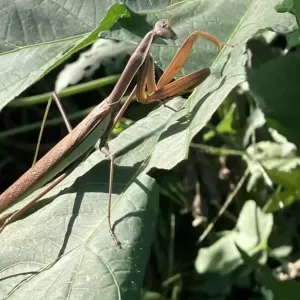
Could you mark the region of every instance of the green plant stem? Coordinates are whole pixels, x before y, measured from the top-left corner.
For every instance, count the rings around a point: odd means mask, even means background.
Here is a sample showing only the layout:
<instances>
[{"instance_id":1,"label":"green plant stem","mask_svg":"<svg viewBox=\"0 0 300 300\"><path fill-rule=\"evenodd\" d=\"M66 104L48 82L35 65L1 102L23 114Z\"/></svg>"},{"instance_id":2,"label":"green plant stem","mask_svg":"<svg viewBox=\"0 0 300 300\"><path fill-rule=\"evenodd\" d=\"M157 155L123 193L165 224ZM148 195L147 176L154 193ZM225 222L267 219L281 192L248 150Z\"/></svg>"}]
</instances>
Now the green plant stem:
<instances>
[{"instance_id":1,"label":"green plant stem","mask_svg":"<svg viewBox=\"0 0 300 300\"><path fill-rule=\"evenodd\" d=\"M14 135L24 133L33 130L39 129L42 123L42 121L33 123L26 125L2 132L0 134L0 140ZM93 107L71 114L68 116L69 120L72 120L81 118L87 115L93 108ZM46 122L46 126L54 126L63 122L63 119L60 117L49 120L49 121Z\"/></svg>"},{"instance_id":2,"label":"green plant stem","mask_svg":"<svg viewBox=\"0 0 300 300\"><path fill-rule=\"evenodd\" d=\"M107 77L91 81L85 83L79 84L63 89L58 95L61 98L69 96L76 94L78 94L112 84L116 83L118 80L120 76L120 74L116 75L108 76ZM8 106L13 107L21 107L34 105L46 102L49 98L51 94L52 93L43 93L45 94L40 94L35 96L25 97L21 97L16 99L8 104Z\"/></svg>"},{"instance_id":3,"label":"green plant stem","mask_svg":"<svg viewBox=\"0 0 300 300\"><path fill-rule=\"evenodd\" d=\"M199 242L203 242L204 239L209 233L213 228L219 218L221 217L228 207L241 188L244 183L250 172L249 169L247 169L242 177L239 181L235 188L229 195L223 205L219 211L217 215L214 219L207 227L200 237L198 241Z\"/></svg>"},{"instance_id":4,"label":"green plant stem","mask_svg":"<svg viewBox=\"0 0 300 300\"><path fill-rule=\"evenodd\" d=\"M190 146L194 148L197 148L209 154L214 155L219 155L228 156L230 155L235 156L241 156L243 157L246 153L246 152L238 150L225 148L219 148L202 144L198 143L191 143Z\"/></svg>"},{"instance_id":5,"label":"green plant stem","mask_svg":"<svg viewBox=\"0 0 300 300\"><path fill-rule=\"evenodd\" d=\"M39 129L41 127L42 121L38 121L40 122L36 122L29 124L25 125L15 128L1 132L0 133L0 140L1 140L5 138L16 135ZM81 119L87 115L95 106L93 106L86 109L68 115L68 119L70 120L74 120ZM47 121L45 125L46 126L54 126L60 124L64 122L62 118L61 117L57 117ZM123 101L125 97L123 97L121 101L122 102ZM129 122L129 119L123 118L122 119L128 120Z\"/></svg>"}]
</instances>

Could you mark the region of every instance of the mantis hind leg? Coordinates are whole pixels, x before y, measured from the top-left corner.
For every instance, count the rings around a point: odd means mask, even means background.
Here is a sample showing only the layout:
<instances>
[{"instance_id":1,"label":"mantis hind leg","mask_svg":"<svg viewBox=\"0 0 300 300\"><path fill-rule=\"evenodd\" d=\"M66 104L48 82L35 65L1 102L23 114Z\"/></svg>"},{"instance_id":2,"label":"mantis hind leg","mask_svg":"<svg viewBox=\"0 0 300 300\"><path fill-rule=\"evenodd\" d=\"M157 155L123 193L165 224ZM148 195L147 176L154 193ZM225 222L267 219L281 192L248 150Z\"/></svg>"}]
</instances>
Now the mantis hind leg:
<instances>
[{"instance_id":1,"label":"mantis hind leg","mask_svg":"<svg viewBox=\"0 0 300 300\"><path fill-rule=\"evenodd\" d=\"M45 125L49 111L53 98L61 114L69 134L72 130L72 127L68 119L60 100L56 92L52 92L47 104L42 122L38 138L37 144L33 161L33 164L35 164L37 160L37 157L39 152L42 136L44 131Z\"/></svg>"},{"instance_id":2,"label":"mantis hind leg","mask_svg":"<svg viewBox=\"0 0 300 300\"><path fill-rule=\"evenodd\" d=\"M112 196L113 188L114 168L114 154L112 154L106 146L100 148L100 151L106 155L109 159L110 161L110 165L109 184L109 195L108 200L107 215L109 231L111 236L115 243L119 246L121 246L121 243L117 237L114 231L111 220L111 214Z\"/></svg>"}]
</instances>

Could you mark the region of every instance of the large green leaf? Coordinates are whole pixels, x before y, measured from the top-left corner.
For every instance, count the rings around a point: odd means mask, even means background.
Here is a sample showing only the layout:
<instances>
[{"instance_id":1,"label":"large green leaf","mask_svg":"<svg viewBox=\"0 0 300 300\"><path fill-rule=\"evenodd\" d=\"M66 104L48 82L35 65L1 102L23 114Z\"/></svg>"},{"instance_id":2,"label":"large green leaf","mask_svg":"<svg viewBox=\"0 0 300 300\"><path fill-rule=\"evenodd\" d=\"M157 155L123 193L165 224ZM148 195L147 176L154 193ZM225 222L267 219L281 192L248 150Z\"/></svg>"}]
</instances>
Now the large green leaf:
<instances>
[{"instance_id":1,"label":"large green leaf","mask_svg":"<svg viewBox=\"0 0 300 300\"><path fill-rule=\"evenodd\" d=\"M48 72L55 66L60 63L74 52L98 39L98 33L104 30L108 30L120 15L127 14L127 9L124 5L116 4L110 8L107 14L106 13L109 7L117 1L112 0L108 1L81 0L63 1L33 1L29 0L19 1L2 0L0 4L0 55L1 53L0 66L2 71L0 75L0 110L9 102L37 80ZM150 3L146 1L139 3L135 1L126 1L127 5L132 9L136 11L152 8L166 7L170 2L167 0L155 0Z\"/></svg>"},{"instance_id":2,"label":"large green leaf","mask_svg":"<svg viewBox=\"0 0 300 300\"><path fill-rule=\"evenodd\" d=\"M155 221L158 202L158 190L154 181L145 173L154 167L170 169L186 157L190 140L201 129L229 92L245 78L244 64L245 60L244 50L246 40L260 29L268 27L285 30L293 23L289 15L277 14L273 8L278 1L220 1L186 1L179 6L175 5L167 11L150 11L146 14L139 16L128 11L122 6L116 6L124 16L111 36L137 42L159 17L167 18L170 11L173 15L172 24L179 37L175 44L158 41L158 46L153 47L154 58L163 67L167 64L188 33L198 29L204 29L217 35L219 39L232 43L240 42L234 49L226 48L218 57L215 47L207 42L197 43L191 59L184 72L212 65L212 75L192 95L184 104L183 98L175 98L126 130L110 143L110 148L116 155L116 177L114 187L115 199L112 214L116 232L124 248L120 249L112 242L107 229L106 213L108 173L108 163L103 161L105 157L97 150L89 158L75 169L72 174L40 202L40 209L30 214L25 218L8 226L1 235L0 266L1 271L0 294L2 298L9 294L11 299L24 299L24 295L33 299L41 298L50 299L63 298L114 299L138 299ZM111 10L106 18L108 24L111 19ZM28 198L17 205L22 206Z\"/></svg>"},{"instance_id":3,"label":"large green leaf","mask_svg":"<svg viewBox=\"0 0 300 300\"><path fill-rule=\"evenodd\" d=\"M297 144L300 142L298 134L299 128L298 116L297 111L299 110L298 91L298 83L300 60L299 49L294 52L289 52L285 55L278 55L271 60L267 59L261 61L261 65L248 70L247 74L249 83L250 91L257 103L264 113L278 129ZM298 29L297 29L286 35L289 48L299 45L299 27L300 1L285 0L275 7L280 12L288 12L295 16L298 24Z\"/></svg>"},{"instance_id":4,"label":"large green leaf","mask_svg":"<svg viewBox=\"0 0 300 300\"><path fill-rule=\"evenodd\" d=\"M208 1L189 1L169 11L173 14L172 25L179 38L175 41L167 42L161 40L159 46L153 45L152 52L158 64L163 68L169 63L172 57L188 35L193 31L204 28L209 32L216 35L222 41L237 45L232 49L226 46L218 56L216 47L211 43L202 39L200 44L196 43L193 51L182 73L189 73L203 67L211 66L212 74L204 83L199 86L184 105L185 112L181 111L172 119L176 120L164 135L161 142L154 149L148 165L149 169L153 167L169 169L187 156L189 144L193 137L201 130L224 99L235 86L245 80L246 74L244 65L247 58L245 54L245 42L261 29L269 28L281 32L285 32L295 23L293 17L288 14L277 14L274 7L279 1L231 1L220 0L213 3ZM136 42L140 41L140 31L145 32L149 29L137 25L142 17L134 16L129 19L123 18L113 26L113 31L104 36ZM165 13L152 12L146 15L147 21L153 23L159 18L165 17Z\"/></svg>"},{"instance_id":5,"label":"large green leaf","mask_svg":"<svg viewBox=\"0 0 300 300\"><path fill-rule=\"evenodd\" d=\"M276 6L276 10L279 12L289 12L295 16L297 20L298 25L299 24L300 16L300 2L297 0L284 0L284 1ZM297 46L299 43L299 35L300 31L299 26L298 28L288 34L287 35L288 46L291 47Z\"/></svg>"},{"instance_id":6,"label":"large green leaf","mask_svg":"<svg viewBox=\"0 0 300 300\"><path fill-rule=\"evenodd\" d=\"M111 150L119 156L116 162L119 166L115 169L113 218L116 233L122 244L122 250L116 246L108 233L107 216L108 163L102 153L96 151L45 198L41 203L44 207L22 220L8 226L1 235L1 270L0 293L1 297L10 293L12 299L22 298L30 293L30 299L36 299L42 296L49 299L67 298L70 292L73 298L108 299L117 299L121 295L126 299L135 299L139 293L147 259L158 206L158 188L153 180L144 173L137 175L139 163L145 159L154 146L172 114L180 107L182 99L178 98L171 101L168 107L162 107L124 132L110 144ZM25 203L21 201L15 208ZM10 249L15 249L13 256Z\"/></svg>"},{"instance_id":7,"label":"large green leaf","mask_svg":"<svg viewBox=\"0 0 300 300\"><path fill-rule=\"evenodd\" d=\"M123 249L119 249L113 242L108 232L107 223L105 212L107 205L106 191L100 183L106 181L106 169L98 165L87 172L75 182L72 188L64 191L45 209L39 211L22 221L13 225L3 232L1 246L1 298L8 294L10 299L119 299L121 294L123 299L136 299L142 282L145 265L149 252L149 245L154 227L157 208L158 190L153 180L146 175L142 175L136 178L136 182L130 184L126 192L119 200L113 211L113 219L118 220L115 224L116 233L122 240ZM123 189L127 182L123 179L132 177L132 170L125 168L117 168L116 191ZM118 228L122 222L122 231ZM95 176L100 180L95 182Z\"/></svg>"},{"instance_id":8,"label":"large green leaf","mask_svg":"<svg viewBox=\"0 0 300 300\"><path fill-rule=\"evenodd\" d=\"M298 135L299 127L299 121L298 112L300 107L298 99L298 82L300 62L300 52L295 52L277 58L277 59L269 61L256 70L248 70L248 76L251 93L258 104L268 118L275 120L284 128L285 135L295 143L299 144L300 140Z\"/></svg>"}]
</instances>

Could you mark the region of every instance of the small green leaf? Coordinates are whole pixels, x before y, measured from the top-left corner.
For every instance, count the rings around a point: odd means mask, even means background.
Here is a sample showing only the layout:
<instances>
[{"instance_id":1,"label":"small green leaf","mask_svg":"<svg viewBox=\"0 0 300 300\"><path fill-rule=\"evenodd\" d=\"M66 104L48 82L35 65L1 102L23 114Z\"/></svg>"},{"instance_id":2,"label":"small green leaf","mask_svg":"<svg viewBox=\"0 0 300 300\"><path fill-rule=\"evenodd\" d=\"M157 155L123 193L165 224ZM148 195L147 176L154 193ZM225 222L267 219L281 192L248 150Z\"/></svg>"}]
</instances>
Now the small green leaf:
<instances>
[{"instance_id":1,"label":"small green leaf","mask_svg":"<svg viewBox=\"0 0 300 300\"><path fill-rule=\"evenodd\" d=\"M260 264L257 260L253 258L243 249L237 245L237 248L242 258L247 265L250 266L257 272L256 276L258 280L261 284L265 286L273 292L273 296L277 299L284 300L295 300L299 299L300 290L300 286L298 282L294 281L280 281L273 276L272 271L267 267Z\"/></svg>"},{"instance_id":2,"label":"small green leaf","mask_svg":"<svg viewBox=\"0 0 300 300\"><path fill-rule=\"evenodd\" d=\"M168 300L160 294L159 293L147 291L147 292L144 293L142 300Z\"/></svg>"},{"instance_id":3,"label":"small green leaf","mask_svg":"<svg viewBox=\"0 0 300 300\"><path fill-rule=\"evenodd\" d=\"M209 247L200 249L195 263L197 271L201 274L205 274L206 272L219 274L224 276L227 275L243 263L236 248L235 244L241 245L245 249L252 252L252 256L262 250L260 249L267 240L271 232L273 224L273 216L270 214L266 214L258 207L254 201L249 200L244 204L237 223L236 230L231 231L225 236L219 239L219 240Z\"/></svg>"}]
</instances>

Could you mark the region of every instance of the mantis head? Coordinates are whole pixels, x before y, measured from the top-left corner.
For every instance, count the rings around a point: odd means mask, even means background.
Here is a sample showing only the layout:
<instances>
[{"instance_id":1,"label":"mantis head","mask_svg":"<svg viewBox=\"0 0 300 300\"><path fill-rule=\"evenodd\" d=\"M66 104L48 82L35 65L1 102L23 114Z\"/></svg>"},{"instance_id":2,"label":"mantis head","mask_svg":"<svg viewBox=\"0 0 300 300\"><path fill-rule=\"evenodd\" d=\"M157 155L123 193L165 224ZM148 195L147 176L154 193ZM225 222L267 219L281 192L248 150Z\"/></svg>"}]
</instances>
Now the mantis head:
<instances>
[{"instance_id":1,"label":"mantis head","mask_svg":"<svg viewBox=\"0 0 300 300\"><path fill-rule=\"evenodd\" d=\"M177 35L176 34L170 26L170 19L166 20L161 20L157 21L154 28L154 32L157 36L162 38L165 39L170 39L175 40L177 39Z\"/></svg>"}]
</instances>

